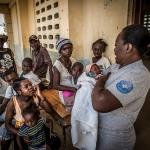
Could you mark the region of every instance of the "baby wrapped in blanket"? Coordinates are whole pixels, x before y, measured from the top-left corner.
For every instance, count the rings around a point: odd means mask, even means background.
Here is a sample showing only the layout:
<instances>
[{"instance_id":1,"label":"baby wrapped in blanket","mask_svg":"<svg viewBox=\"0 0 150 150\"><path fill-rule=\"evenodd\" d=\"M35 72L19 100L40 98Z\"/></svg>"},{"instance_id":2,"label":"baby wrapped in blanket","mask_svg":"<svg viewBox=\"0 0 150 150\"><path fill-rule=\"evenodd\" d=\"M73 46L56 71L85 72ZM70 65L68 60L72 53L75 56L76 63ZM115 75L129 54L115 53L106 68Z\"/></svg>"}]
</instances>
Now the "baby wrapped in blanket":
<instances>
[{"instance_id":1,"label":"baby wrapped in blanket","mask_svg":"<svg viewBox=\"0 0 150 150\"><path fill-rule=\"evenodd\" d=\"M83 73L79 78L77 84L82 86L78 89L78 90L76 94L75 99L74 105L72 111L71 119L71 123L72 129L71 128L72 141L74 146L80 149L91 150L95 150L96 146L97 137L98 121L98 113L93 109L91 95L92 95L92 91L96 82L96 81L101 74L101 71L99 67L95 64L91 64L87 66L86 67L86 72Z\"/></svg>"}]
</instances>

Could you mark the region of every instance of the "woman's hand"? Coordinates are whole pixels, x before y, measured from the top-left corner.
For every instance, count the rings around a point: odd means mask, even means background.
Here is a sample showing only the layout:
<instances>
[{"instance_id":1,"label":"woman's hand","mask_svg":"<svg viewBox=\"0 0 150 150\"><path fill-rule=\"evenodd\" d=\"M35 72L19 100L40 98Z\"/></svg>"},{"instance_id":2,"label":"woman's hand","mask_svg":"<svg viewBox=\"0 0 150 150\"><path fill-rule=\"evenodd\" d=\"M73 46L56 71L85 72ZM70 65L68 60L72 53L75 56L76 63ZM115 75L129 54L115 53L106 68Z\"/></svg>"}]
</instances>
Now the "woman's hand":
<instances>
[{"instance_id":1,"label":"woman's hand","mask_svg":"<svg viewBox=\"0 0 150 150\"><path fill-rule=\"evenodd\" d=\"M99 75L97 79L99 82L99 80L105 83L108 79L111 73L110 71L107 75Z\"/></svg>"},{"instance_id":2,"label":"woman's hand","mask_svg":"<svg viewBox=\"0 0 150 150\"><path fill-rule=\"evenodd\" d=\"M104 76L102 74L98 74L95 78L95 80L97 80L102 76Z\"/></svg>"}]
</instances>

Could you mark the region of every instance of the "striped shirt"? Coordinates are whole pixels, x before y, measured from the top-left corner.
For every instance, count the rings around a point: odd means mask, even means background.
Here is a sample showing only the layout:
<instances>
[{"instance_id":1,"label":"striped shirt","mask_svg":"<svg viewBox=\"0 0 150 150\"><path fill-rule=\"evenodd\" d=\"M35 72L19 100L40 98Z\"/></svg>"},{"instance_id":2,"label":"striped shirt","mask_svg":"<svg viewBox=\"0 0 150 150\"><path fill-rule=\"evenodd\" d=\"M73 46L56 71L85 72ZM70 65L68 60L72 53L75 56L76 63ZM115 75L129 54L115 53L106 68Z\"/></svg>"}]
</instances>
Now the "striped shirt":
<instances>
[{"instance_id":1,"label":"striped shirt","mask_svg":"<svg viewBox=\"0 0 150 150\"><path fill-rule=\"evenodd\" d=\"M44 129L45 123L46 121L47 120L42 118L38 120L37 124L33 127L28 127L27 125L23 124L20 128L18 134L19 136L28 137L29 141L29 142L28 146L31 147L38 147L43 146L46 142L46 137Z\"/></svg>"}]
</instances>

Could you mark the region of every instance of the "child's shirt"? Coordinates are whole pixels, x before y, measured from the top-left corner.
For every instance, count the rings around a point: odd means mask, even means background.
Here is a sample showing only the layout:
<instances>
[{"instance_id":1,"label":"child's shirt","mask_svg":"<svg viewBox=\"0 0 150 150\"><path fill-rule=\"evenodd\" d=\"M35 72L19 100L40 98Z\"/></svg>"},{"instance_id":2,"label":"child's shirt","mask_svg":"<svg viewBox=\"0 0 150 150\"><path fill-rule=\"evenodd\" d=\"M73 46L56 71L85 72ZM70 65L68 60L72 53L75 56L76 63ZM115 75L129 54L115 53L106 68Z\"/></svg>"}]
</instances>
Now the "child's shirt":
<instances>
[{"instance_id":1,"label":"child's shirt","mask_svg":"<svg viewBox=\"0 0 150 150\"><path fill-rule=\"evenodd\" d=\"M6 90L8 86L7 82L5 82L0 76L0 96L4 97L5 95Z\"/></svg>"},{"instance_id":2,"label":"child's shirt","mask_svg":"<svg viewBox=\"0 0 150 150\"><path fill-rule=\"evenodd\" d=\"M30 80L33 86L35 85L38 85L41 81L37 75L33 73L33 71L28 72L30 73L24 74L23 73L19 76L29 79L29 82Z\"/></svg>"},{"instance_id":3,"label":"child's shirt","mask_svg":"<svg viewBox=\"0 0 150 150\"><path fill-rule=\"evenodd\" d=\"M110 65L109 59L103 56L96 62L97 65L102 67L102 70L107 69Z\"/></svg>"},{"instance_id":4,"label":"child's shirt","mask_svg":"<svg viewBox=\"0 0 150 150\"><path fill-rule=\"evenodd\" d=\"M38 147L42 147L46 142L46 136L44 128L46 121L46 119L44 118L42 118L38 120L37 124L33 127L28 127L27 125L23 124L20 128L18 134L19 136L26 137L29 139L29 143L28 146L32 148Z\"/></svg>"},{"instance_id":5,"label":"child's shirt","mask_svg":"<svg viewBox=\"0 0 150 150\"><path fill-rule=\"evenodd\" d=\"M13 87L9 85L6 90L5 95L4 97L9 100L15 95L17 95L17 94L13 88L11 88Z\"/></svg>"}]
</instances>

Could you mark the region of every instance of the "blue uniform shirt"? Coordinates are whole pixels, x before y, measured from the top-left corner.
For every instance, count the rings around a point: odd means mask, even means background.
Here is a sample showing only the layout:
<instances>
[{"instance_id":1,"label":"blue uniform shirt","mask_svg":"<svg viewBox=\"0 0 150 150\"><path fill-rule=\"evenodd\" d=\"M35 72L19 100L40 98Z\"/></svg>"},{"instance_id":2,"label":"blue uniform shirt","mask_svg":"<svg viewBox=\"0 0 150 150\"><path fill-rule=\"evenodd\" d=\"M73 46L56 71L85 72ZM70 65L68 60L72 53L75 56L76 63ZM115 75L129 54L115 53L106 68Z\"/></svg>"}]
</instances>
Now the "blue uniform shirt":
<instances>
[{"instance_id":1,"label":"blue uniform shirt","mask_svg":"<svg viewBox=\"0 0 150 150\"><path fill-rule=\"evenodd\" d=\"M105 128L116 130L123 130L132 127L145 101L146 96L150 87L150 74L146 67L144 65L142 61L143 60L140 60L133 63L123 67L119 69L119 65L115 64L110 67L111 74L105 85L105 88L111 92L120 102L122 105L122 107L111 112L105 113L99 113L100 124L100 127Z\"/></svg>"}]
</instances>

